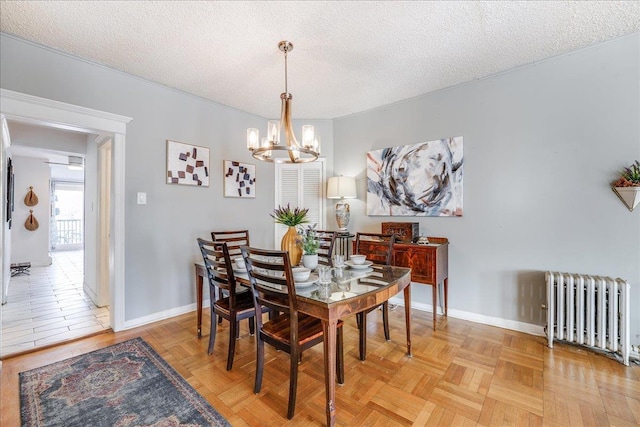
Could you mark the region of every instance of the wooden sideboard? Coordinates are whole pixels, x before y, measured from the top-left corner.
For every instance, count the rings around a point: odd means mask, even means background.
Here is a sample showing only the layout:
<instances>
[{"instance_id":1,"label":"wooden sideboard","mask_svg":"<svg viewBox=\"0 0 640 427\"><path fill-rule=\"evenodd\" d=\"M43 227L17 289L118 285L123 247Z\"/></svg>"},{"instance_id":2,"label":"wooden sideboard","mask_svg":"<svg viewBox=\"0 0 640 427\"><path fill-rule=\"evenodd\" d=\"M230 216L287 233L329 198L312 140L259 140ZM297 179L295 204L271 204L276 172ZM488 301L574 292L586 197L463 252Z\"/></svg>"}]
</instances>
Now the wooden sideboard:
<instances>
[{"instance_id":1,"label":"wooden sideboard","mask_svg":"<svg viewBox=\"0 0 640 427\"><path fill-rule=\"evenodd\" d=\"M439 284L442 284L443 290L443 314L447 316L448 302L448 239L440 237L428 237L429 244L423 245L408 243L396 243L393 250L392 265L411 268L411 281L418 283L432 286L433 320L433 328L436 329L436 313L438 305L437 297ZM366 241L361 241L361 245L366 244Z\"/></svg>"},{"instance_id":2,"label":"wooden sideboard","mask_svg":"<svg viewBox=\"0 0 640 427\"><path fill-rule=\"evenodd\" d=\"M442 282L443 290L443 312L445 316L447 315L448 303L448 239L436 237L428 237L429 244L425 245L400 243L394 245L392 265L411 268L411 281L432 286L433 318L433 329L436 330L436 319L438 287Z\"/></svg>"}]
</instances>

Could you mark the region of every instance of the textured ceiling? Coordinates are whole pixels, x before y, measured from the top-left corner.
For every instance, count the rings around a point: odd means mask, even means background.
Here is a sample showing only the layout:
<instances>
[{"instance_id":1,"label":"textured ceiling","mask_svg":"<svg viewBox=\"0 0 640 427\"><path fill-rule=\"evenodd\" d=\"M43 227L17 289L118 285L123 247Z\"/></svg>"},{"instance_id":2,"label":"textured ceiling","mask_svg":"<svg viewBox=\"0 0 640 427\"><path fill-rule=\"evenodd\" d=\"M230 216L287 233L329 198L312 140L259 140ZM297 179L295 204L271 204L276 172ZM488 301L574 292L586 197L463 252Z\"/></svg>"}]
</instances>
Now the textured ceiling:
<instances>
[{"instance_id":1,"label":"textured ceiling","mask_svg":"<svg viewBox=\"0 0 640 427\"><path fill-rule=\"evenodd\" d=\"M277 47L279 40L291 40L296 48L289 54L289 90L293 95L293 118L334 118L366 110L484 77L611 39L640 31L640 1L577 1L466 2L444 1L416 2L340 2L318 1L311 2L107 1L2 1L0 5L0 30L168 86L265 117L279 117L280 93L284 91L284 59Z\"/></svg>"}]
</instances>

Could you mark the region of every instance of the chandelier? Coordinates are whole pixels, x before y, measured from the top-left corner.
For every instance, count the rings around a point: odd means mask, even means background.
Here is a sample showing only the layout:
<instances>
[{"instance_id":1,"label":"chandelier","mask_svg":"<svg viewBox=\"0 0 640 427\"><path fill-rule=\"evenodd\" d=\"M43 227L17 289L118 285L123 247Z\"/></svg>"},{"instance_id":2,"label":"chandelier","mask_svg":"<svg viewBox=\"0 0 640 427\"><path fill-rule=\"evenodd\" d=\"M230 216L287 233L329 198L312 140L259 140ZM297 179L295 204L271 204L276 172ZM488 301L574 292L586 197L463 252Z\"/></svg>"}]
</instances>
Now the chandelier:
<instances>
[{"instance_id":1,"label":"chandelier","mask_svg":"<svg viewBox=\"0 0 640 427\"><path fill-rule=\"evenodd\" d=\"M285 92L281 94L281 121L273 120L268 121L267 136L260 139L258 129L254 128L247 129L247 148L251 151L254 158L263 161L277 163L302 163L315 161L318 157L320 152L319 136L314 135L314 125L303 125L302 130L302 143L298 142L294 133L291 118L291 105L292 95L288 93L287 82L287 53L293 50L293 44L288 41L281 41L278 45L279 49L284 52L285 66ZM280 129L284 130L286 145L280 143Z\"/></svg>"}]
</instances>

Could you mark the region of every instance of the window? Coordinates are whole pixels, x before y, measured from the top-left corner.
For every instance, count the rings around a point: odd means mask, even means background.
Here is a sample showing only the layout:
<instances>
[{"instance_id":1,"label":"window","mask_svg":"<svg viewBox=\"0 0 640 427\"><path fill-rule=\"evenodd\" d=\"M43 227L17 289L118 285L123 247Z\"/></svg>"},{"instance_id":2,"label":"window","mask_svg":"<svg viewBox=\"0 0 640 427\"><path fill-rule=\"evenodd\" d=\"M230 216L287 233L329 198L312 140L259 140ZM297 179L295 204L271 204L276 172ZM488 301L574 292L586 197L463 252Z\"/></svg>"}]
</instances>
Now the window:
<instances>
[{"instance_id":1,"label":"window","mask_svg":"<svg viewBox=\"0 0 640 427\"><path fill-rule=\"evenodd\" d=\"M83 183L52 181L51 185L52 195L52 208L51 227L50 246L52 250L71 249L82 249L83 245L83 234L84 228L83 224L84 204L84 188Z\"/></svg>"}]
</instances>

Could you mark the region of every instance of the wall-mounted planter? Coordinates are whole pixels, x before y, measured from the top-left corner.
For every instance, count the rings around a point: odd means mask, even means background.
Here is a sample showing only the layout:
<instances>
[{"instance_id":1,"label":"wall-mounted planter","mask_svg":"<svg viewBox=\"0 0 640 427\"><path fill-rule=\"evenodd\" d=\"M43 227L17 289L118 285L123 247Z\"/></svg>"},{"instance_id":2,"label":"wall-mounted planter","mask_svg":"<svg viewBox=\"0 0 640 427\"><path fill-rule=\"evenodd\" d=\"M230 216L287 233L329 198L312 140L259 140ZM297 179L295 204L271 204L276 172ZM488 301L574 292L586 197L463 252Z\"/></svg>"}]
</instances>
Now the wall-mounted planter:
<instances>
[{"instance_id":1,"label":"wall-mounted planter","mask_svg":"<svg viewBox=\"0 0 640 427\"><path fill-rule=\"evenodd\" d=\"M635 207L640 203L640 187L612 187L612 189L620 199L626 206L632 212Z\"/></svg>"}]
</instances>

